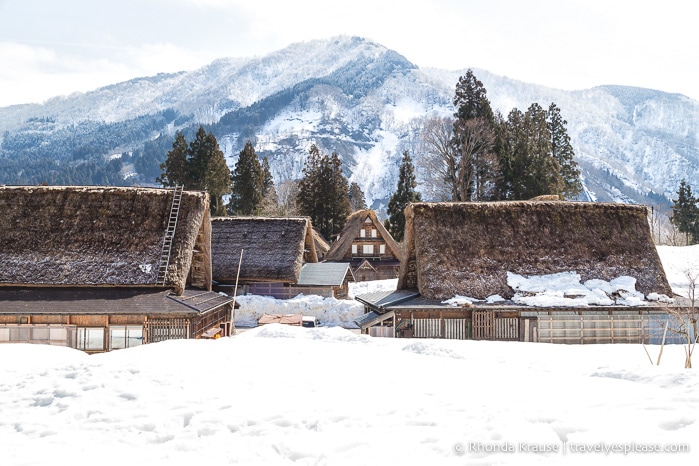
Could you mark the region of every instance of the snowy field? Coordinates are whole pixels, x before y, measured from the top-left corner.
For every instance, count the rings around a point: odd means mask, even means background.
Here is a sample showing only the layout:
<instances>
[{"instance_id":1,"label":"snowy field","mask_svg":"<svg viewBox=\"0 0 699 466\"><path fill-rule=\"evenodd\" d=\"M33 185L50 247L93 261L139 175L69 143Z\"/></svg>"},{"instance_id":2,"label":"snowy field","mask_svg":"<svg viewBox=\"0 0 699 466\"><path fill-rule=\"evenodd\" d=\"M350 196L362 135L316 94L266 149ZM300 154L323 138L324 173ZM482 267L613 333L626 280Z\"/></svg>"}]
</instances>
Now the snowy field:
<instances>
[{"instance_id":1,"label":"snowy field","mask_svg":"<svg viewBox=\"0 0 699 466\"><path fill-rule=\"evenodd\" d=\"M660 367L652 364L641 345L556 346L532 343L371 338L338 327L309 329L270 324L233 337L216 340L177 340L90 356L73 349L35 345L0 345L0 465L108 464L187 465L195 464L288 465L496 464L519 465L660 464L667 461L689 463L699 450L699 379L696 370L684 370L682 346L665 347ZM647 347L654 361L659 347Z\"/></svg>"},{"instance_id":2,"label":"snowy field","mask_svg":"<svg viewBox=\"0 0 699 466\"><path fill-rule=\"evenodd\" d=\"M538 343L372 338L341 327L354 311L347 309L331 312L327 306L339 306L336 300L308 305L309 297L299 297L296 307L305 307L303 313L325 312L328 328L308 329L272 324L219 340L182 340L165 342L90 356L73 349L38 345L0 344L0 465L20 466L120 464L137 465L386 465L399 464L558 465L691 463L699 451L699 376L696 369L684 369L684 348L679 345L665 347L660 365L656 365L660 347L636 345L554 345ZM699 248L658 249L672 286L682 288L682 270L693 267ZM361 286L380 288L396 284L378 283Z\"/></svg>"}]
</instances>

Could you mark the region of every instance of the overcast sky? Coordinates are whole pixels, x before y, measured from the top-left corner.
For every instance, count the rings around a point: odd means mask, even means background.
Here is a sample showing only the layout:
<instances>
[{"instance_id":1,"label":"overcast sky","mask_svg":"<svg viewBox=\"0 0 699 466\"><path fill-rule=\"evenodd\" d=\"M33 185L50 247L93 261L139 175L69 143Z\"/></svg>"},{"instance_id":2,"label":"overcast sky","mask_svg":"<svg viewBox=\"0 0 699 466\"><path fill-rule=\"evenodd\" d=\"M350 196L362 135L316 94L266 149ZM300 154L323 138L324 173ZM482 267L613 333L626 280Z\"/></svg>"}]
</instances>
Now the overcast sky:
<instances>
[{"instance_id":1,"label":"overcast sky","mask_svg":"<svg viewBox=\"0 0 699 466\"><path fill-rule=\"evenodd\" d=\"M571 90L606 84L629 85L681 93L699 101L699 43L692 3L685 0L653 2L646 0L437 0L404 2L371 0L0 0L0 106L43 101L49 97L84 91L137 77L198 68L218 58L260 56L297 42L343 35L359 35L393 49L420 67L435 67L452 70L479 68L522 81Z\"/></svg>"}]
</instances>

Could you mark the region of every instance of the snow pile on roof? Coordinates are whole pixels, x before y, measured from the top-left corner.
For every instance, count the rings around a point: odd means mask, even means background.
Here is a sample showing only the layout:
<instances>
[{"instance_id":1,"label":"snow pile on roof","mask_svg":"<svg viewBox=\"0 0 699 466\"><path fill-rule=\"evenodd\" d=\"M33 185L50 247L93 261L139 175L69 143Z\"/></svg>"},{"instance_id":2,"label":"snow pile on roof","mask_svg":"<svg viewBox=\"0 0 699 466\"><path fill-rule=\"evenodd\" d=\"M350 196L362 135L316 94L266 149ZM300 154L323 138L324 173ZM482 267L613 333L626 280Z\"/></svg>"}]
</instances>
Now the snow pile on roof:
<instances>
[{"instance_id":1,"label":"snow pile on roof","mask_svg":"<svg viewBox=\"0 0 699 466\"><path fill-rule=\"evenodd\" d=\"M574 307L620 305L627 306L642 306L648 304L643 293L636 290L636 279L629 276L621 276L609 281L598 279L590 279L581 284L581 275L575 272L564 272L552 274L526 277L507 271L507 283L515 292L515 296L511 299L514 303L538 307ZM672 302L667 296L654 293L650 293L649 298L664 302Z\"/></svg>"}]
</instances>

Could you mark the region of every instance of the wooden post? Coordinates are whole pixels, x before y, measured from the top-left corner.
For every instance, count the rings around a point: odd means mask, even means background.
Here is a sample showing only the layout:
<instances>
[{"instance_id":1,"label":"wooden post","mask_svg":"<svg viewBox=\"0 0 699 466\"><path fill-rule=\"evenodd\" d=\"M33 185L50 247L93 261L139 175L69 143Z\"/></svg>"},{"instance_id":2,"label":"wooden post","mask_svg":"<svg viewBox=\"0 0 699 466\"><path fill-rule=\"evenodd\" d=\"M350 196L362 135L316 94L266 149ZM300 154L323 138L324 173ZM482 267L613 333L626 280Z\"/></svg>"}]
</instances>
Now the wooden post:
<instances>
[{"instance_id":1,"label":"wooden post","mask_svg":"<svg viewBox=\"0 0 699 466\"><path fill-rule=\"evenodd\" d=\"M660 350L656 365L659 365L663 351L664 346L669 323L669 321L666 321Z\"/></svg>"},{"instance_id":2,"label":"wooden post","mask_svg":"<svg viewBox=\"0 0 699 466\"><path fill-rule=\"evenodd\" d=\"M233 336L235 332L234 320L235 314L235 306L236 302L237 292L239 277L242 261L243 253L244 249L241 250L237 272L235 285L234 290L233 302L233 306L231 314L231 336Z\"/></svg>"}]
</instances>

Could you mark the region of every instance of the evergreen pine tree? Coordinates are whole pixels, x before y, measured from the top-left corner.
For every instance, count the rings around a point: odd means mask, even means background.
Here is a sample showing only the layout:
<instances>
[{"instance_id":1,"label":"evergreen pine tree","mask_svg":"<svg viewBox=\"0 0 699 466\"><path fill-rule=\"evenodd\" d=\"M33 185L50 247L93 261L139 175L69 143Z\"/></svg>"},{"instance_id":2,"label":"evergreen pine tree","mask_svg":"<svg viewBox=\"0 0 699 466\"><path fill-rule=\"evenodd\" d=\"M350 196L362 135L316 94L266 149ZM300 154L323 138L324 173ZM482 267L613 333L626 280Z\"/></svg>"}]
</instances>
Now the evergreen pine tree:
<instances>
[{"instance_id":1,"label":"evergreen pine tree","mask_svg":"<svg viewBox=\"0 0 699 466\"><path fill-rule=\"evenodd\" d=\"M210 210L212 215L217 216L225 215L225 207L223 203L223 196L230 193L230 171L226 163L224 153L220 150L217 140L211 132L207 134L201 125L194 140L190 142L188 163L190 178L189 189L207 191L210 196Z\"/></svg>"},{"instance_id":2,"label":"evergreen pine tree","mask_svg":"<svg viewBox=\"0 0 699 466\"><path fill-rule=\"evenodd\" d=\"M299 188L297 196L297 205L300 213L311 218L312 223L324 237L331 238L341 231L344 226L347 217L351 212L349 200L347 195L349 190L347 179L342 172L341 167L342 163L337 154L333 152L332 156L322 155L316 145L312 145L306 162L303 171L304 176L299 183Z\"/></svg>"},{"instance_id":3,"label":"evergreen pine tree","mask_svg":"<svg viewBox=\"0 0 699 466\"><path fill-rule=\"evenodd\" d=\"M189 187L189 173L187 157L189 152L187 142L182 132L177 131L175 140L172 145L172 150L168 151L166 161L160 165L162 173L156 180L157 183L161 183L164 187L172 187L176 185L184 185Z\"/></svg>"},{"instance_id":4,"label":"evergreen pine tree","mask_svg":"<svg viewBox=\"0 0 699 466\"><path fill-rule=\"evenodd\" d=\"M232 173L231 178L232 183L231 196L228 209L230 214L235 215L255 215L261 209L265 191L265 173L251 142L247 141L244 147L239 154L239 158Z\"/></svg>"},{"instance_id":5,"label":"evergreen pine tree","mask_svg":"<svg viewBox=\"0 0 699 466\"><path fill-rule=\"evenodd\" d=\"M564 198L569 199L577 197L582 190L582 184L580 180L580 171L578 165L574 159L574 153L566 127L567 121L563 119L558 108L555 103L551 103L547 113L547 118L548 126L551 136L551 147L552 155L558 163L561 176L563 180L563 187L562 194Z\"/></svg>"},{"instance_id":6,"label":"evergreen pine tree","mask_svg":"<svg viewBox=\"0 0 699 466\"><path fill-rule=\"evenodd\" d=\"M349 187L348 198L350 202L351 211L354 212L368 208L367 207L365 197L363 192L360 187L356 182L352 182Z\"/></svg>"},{"instance_id":7,"label":"evergreen pine tree","mask_svg":"<svg viewBox=\"0 0 699 466\"><path fill-rule=\"evenodd\" d=\"M399 242L403 240L405 227L405 219L404 210L410 202L421 202L421 194L415 191L417 184L411 157L406 149L403 154L399 172L399 178L396 192L390 198L387 212L389 217L383 224L395 240Z\"/></svg>"},{"instance_id":8,"label":"evergreen pine tree","mask_svg":"<svg viewBox=\"0 0 699 466\"><path fill-rule=\"evenodd\" d=\"M695 244L699 242L699 208L697 205L698 201L692 193L691 187L683 178L677 192L678 196L676 200L673 200L671 221L681 233L684 233L688 244Z\"/></svg>"},{"instance_id":9,"label":"evergreen pine tree","mask_svg":"<svg viewBox=\"0 0 699 466\"><path fill-rule=\"evenodd\" d=\"M281 210L279 204L279 200L267 157L265 156L262 160L261 165L263 173L263 197L260 212L261 215L270 216L277 216L281 214Z\"/></svg>"},{"instance_id":10,"label":"evergreen pine tree","mask_svg":"<svg viewBox=\"0 0 699 466\"><path fill-rule=\"evenodd\" d=\"M489 101L486 96L487 92L481 81L476 78L470 68L465 76L461 76L456 86L453 104L458 108L454 114L453 136L452 143L458 158L452 170L456 175L452 198L455 201L462 201L483 200L494 197L493 193L499 174L497 156L494 152L496 139L496 120Z\"/></svg>"}]
</instances>

